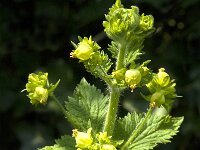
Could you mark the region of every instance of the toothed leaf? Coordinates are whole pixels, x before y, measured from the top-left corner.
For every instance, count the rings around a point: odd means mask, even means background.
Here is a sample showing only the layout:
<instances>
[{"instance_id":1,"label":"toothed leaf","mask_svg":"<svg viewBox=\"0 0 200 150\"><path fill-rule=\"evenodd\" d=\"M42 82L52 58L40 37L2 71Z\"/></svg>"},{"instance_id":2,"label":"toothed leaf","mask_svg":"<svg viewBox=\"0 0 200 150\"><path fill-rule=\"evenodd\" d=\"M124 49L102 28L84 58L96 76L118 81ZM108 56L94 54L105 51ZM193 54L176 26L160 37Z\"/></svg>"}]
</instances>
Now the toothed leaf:
<instances>
[{"instance_id":1,"label":"toothed leaf","mask_svg":"<svg viewBox=\"0 0 200 150\"><path fill-rule=\"evenodd\" d=\"M92 86L83 78L80 83L76 88L73 97L69 97L67 102L66 103L67 115L68 119L72 124L73 126L81 131L87 131L87 129L91 127L93 129L94 133L100 132L102 128L107 109L107 107L108 97L103 95L95 86Z\"/></svg>"},{"instance_id":2,"label":"toothed leaf","mask_svg":"<svg viewBox=\"0 0 200 150\"><path fill-rule=\"evenodd\" d=\"M64 135L66 136L63 136L59 139L55 140L56 144L55 144L52 146L46 146L42 148L38 149L39 150L76 150L75 146L76 142L75 144L75 139L68 135Z\"/></svg>"},{"instance_id":3,"label":"toothed leaf","mask_svg":"<svg viewBox=\"0 0 200 150\"><path fill-rule=\"evenodd\" d=\"M140 131L136 135L128 146L128 149L133 150L148 150L152 149L157 145L160 143L164 144L170 142L170 139L178 132L178 128L179 128L183 120L183 117L179 117L163 116L152 115L144 125ZM113 138L118 140L120 139L124 139L125 143L131 137L134 132L137 132L139 126L143 120L145 115L141 114L133 113L129 114L123 118L120 118L117 122L114 133Z\"/></svg>"}]
</instances>

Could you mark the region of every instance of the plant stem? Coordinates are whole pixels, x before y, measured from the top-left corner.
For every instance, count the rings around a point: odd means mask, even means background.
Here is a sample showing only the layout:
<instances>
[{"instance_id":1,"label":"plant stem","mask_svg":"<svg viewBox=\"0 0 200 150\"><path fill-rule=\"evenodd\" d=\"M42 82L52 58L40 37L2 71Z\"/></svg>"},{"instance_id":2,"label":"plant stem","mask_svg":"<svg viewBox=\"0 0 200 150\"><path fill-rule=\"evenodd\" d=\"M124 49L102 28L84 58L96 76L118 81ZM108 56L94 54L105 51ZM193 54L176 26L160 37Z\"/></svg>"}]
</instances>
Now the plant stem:
<instances>
[{"instance_id":1,"label":"plant stem","mask_svg":"<svg viewBox=\"0 0 200 150\"><path fill-rule=\"evenodd\" d=\"M113 132L115 123L116 116L118 105L119 100L120 92L118 88L113 88L115 87L111 88L111 93L109 102L108 111L106 117L105 123L104 126L104 132L107 132L108 136L111 136Z\"/></svg>"},{"instance_id":2,"label":"plant stem","mask_svg":"<svg viewBox=\"0 0 200 150\"><path fill-rule=\"evenodd\" d=\"M119 50L117 61L116 66L116 70L118 70L124 67L124 63L125 51L125 44L121 43L123 44L121 44L118 46Z\"/></svg>"},{"instance_id":3,"label":"plant stem","mask_svg":"<svg viewBox=\"0 0 200 150\"><path fill-rule=\"evenodd\" d=\"M140 124L139 124L137 129L132 132L132 135L122 147L121 150L123 150L127 149L127 148L130 144L136 137L141 130L148 119L151 115L153 109L154 108L150 107L147 112L144 118Z\"/></svg>"},{"instance_id":4,"label":"plant stem","mask_svg":"<svg viewBox=\"0 0 200 150\"><path fill-rule=\"evenodd\" d=\"M116 87L115 87L111 84L109 84L111 90L109 103L108 110L105 121L104 128L104 132L107 132L108 136L112 136L112 135L114 128L116 117L118 106L120 94L120 89ZM119 50L116 66L116 68L114 69L118 70L124 67L125 48L125 43L124 45L123 43L118 46Z\"/></svg>"},{"instance_id":5,"label":"plant stem","mask_svg":"<svg viewBox=\"0 0 200 150\"><path fill-rule=\"evenodd\" d=\"M58 106L61 110L63 114L67 117L67 114L65 108L63 106L54 94L52 93L50 96L52 99Z\"/></svg>"}]
</instances>

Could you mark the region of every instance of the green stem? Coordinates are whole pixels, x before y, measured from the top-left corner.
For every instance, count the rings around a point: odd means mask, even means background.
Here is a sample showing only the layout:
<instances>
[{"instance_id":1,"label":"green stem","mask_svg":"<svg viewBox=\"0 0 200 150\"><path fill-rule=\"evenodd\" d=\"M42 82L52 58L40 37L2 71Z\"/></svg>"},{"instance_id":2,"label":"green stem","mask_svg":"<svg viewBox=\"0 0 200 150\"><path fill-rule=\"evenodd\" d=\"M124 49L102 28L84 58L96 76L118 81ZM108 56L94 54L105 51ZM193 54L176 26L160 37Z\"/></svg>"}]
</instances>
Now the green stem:
<instances>
[{"instance_id":1,"label":"green stem","mask_svg":"<svg viewBox=\"0 0 200 150\"><path fill-rule=\"evenodd\" d=\"M111 88L110 100L109 101L108 111L107 113L105 122L104 127L104 132L107 132L108 136L111 136L113 132L115 123L116 115L118 107L119 98L120 94L120 92L118 88Z\"/></svg>"},{"instance_id":2,"label":"green stem","mask_svg":"<svg viewBox=\"0 0 200 150\"><path fill-rule=\"evenodd\" d=\"M63 106L54 94L52 93L50 96L52 99L58 106L61 110L63 114L67 117L67 114L65 108Z\"/></svg>"},{"instance_id":3,"label":"green stem","mask_svg":"<svg viewBox=\"0 0 200 150\"><path fill-rule=\"evenodd\" d=\"M120 94L120 89L116 87L115 87L111 84L109 84L111 90L110 93L110 98L108 107L108 111L106 117L106 119L104 125L104 132L108 132L106 133L110 136L112 136L113 131L114 129L116 117L118 106ZM124 67L124 63L125 49L125 44L121 44L118 46L119 50L116 66L116 68L114 69L118 70Z\"/></svg>"},{"instance_id":4,"label":"green stem","mask_svg":"<svg viewBox=\"0 0 200 150\"><path fill-rule=\"evenodd\" d=\"M124 63L125 53L125 47L126 45L122 43L123 44L121 44L118 46L119 50L117 61L116 66L116 70L118 70L124 67Z\"/></svg>"},{"instance_id":5,"label":"green stem","mask_svg":"<svg viewBox=\"0 0 200 150\"><path fill-rule=\"evenodd\" d=\"M105 121L104 126L104 130L102 131L107 132L108 136L112 136L113 131L114 129L116 117L118 106L120 94L120 89L116 87L115 87L111 84L109 84L111 90L108 108L108 110ZM114 69L118 70L124 67L125 48L125 43L124 45L123 43L118 46L119 50L116 66L116 68Z\"/></svg>"},{"instance_id":6,"label":"green stem","mask_svg":"<svg viewBox=\"0 0 200 150\"><path fill-rule=\"evenodd\" d=\"M151 115L153 109L151 106L148 110L148 112L147 112L145 117L141 123L139 124L137 129L133 131L131 136L127 141L122 147L121 150L123 150L127 149L127 148L130 144L136 137L144 126L146 122Z\"/></svg>"}]
</instances>

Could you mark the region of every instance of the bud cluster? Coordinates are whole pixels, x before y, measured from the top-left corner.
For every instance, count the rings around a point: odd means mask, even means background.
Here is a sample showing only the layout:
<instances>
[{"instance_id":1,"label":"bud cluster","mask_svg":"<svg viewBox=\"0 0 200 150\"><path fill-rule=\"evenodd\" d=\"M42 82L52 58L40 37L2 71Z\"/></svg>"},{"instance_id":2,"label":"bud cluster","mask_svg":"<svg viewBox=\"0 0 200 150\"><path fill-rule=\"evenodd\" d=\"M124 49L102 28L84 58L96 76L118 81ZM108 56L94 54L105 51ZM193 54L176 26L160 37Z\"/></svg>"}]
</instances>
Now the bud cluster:
<instances>
[{"instance_id":1,"label":"bud cluster","mask_svg":"<svg viewBox=\"0 0 200 150\"><path fill-rule=\"evenodd\" d=\"M129 9L124 8L121 2L117 1L110 10L108 14L107 16L106 14L106 21L103 22L103 25L105 29L105 31L109 38L110 38L113 40L120 42L123 38L127 39L129 36L136 35L145 37L146 36L150 34L154 30L153 25L154 21L153 16L149 15L145 16L143 13L140 17L138 7L134 6L133 6Z\"/></svg>"},{"instance_id":2,"label":"bud cluster","mask_svg":"<svg viewBox=\"0 0 200 150\"><path fill-rule=\"evenodd\" d=\"M169 75L166 73L164 68L160 68L158 73L154 75L152 81L150 82L146 85L149 90L152 94L153 95L148 96L148 101L149 99L151 103L155 103L156 106L160 106L162 105L167 108L171 106L170 105L172 101L173 98L177 97L176 93L174 80L171 80Z\"/></svg>"},{"instance_id":3,"label":"bud cluster","mask_svg":"<svg viewBox=\"0 0 200 150\"><path fill-rule=\"evenodd\" d=\"M92 128L90 128L86 131L88 132L80 132L76 129L73 130L72 138L73 137L74 137L76 142L76 146L78 150L117 150L116 147L117 146L123 142L124 141L112 141L110 136L107 135L107 132L101 132L93 137L92 130Z\"/></svg>"},{"instance_id":4,"label":"bud cluster","mask_svg":"<svg viewBox=\"0 0 200 150\"><path fill-rule=\"evenodd\" d=\"M85 37L83 39L80 37L78 37L80 42L78 44L72 43L74 45L75 49L69 54L71 55L70 57L79 59L79 62L82 62L87 70L97 77L104 78L106 77L107 73L110 68L112 64L108 56L102 51L100 51L101 47L94 41L93 42L91 35L89 38Z\"/></svg>"},{"instance_id":5,"label":"bud cluster","mask_svg":"<svg viewBox=\"0 0 200 150\"><path fill-rule=\"evenodd\" d=\"M151 71L147 66L148 62L150 62L151 61L147 61L145 62L139 66L137 66L133 65L128 68L124 68L117 70L113 71L112 73L112 77L114 81L114 85L115 84L120 87L124 88L128 87L127 86L131 88L131 92L132 91L137 87L140 87L146 85L151 79Z\"/></svg>"},{"instance_id":6,"label":"bud cluster","mask_svg":"<svg viewBox=\"0 0 200 150\"><path fill-rule=\"evenodd\" d=\"M26 85L26 89L23 90L24 91L26 90L28 93L27 97L28 96L30 100L30 101L33 105L42 104L46 104L48 97L55 89L57 86L59 82L59 80L55 85L51 84L49 86L48 79L48 73L39 72L38 74L33 73L29 74L28 79L28 83Z\"/></svg>"}]
</instances>

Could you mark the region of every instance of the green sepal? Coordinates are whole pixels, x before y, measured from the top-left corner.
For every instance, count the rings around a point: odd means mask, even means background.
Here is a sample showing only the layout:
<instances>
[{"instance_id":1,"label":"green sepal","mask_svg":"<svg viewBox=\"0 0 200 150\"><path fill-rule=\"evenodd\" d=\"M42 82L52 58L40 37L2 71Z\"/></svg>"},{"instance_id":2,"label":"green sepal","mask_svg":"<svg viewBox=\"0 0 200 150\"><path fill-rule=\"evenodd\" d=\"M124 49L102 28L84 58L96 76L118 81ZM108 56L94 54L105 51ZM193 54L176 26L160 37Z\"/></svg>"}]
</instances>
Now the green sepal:
<instances>
[{"instance_id":1,"label":"green sepal","mask_svg":"<svg viewBox=\"0 0 200 150\"><path fill-rule=\"evenodd\" d=\"M67 117L70 123L76 128L81 131L87 131L88 128L92 128L94 133L96 133L100 132L103 126L103 124L107 109L107 105L109 97L108 96L104 96L96 87L91 85L83 78L80 83L76 88L74 92L73 97L68 97L68 101L66 103Z\"/></svg>"},{"instance_id":2,"label":"green sepal","mask_svg":"<svg viewBox=\"0 0 200 150\"><path fill-rule=\"evenodd\" d=\"M57 87L60 82L60 79L54 84L51 83L49 86L48 91L50 95Z\"/></svg>"}]
</instances>

